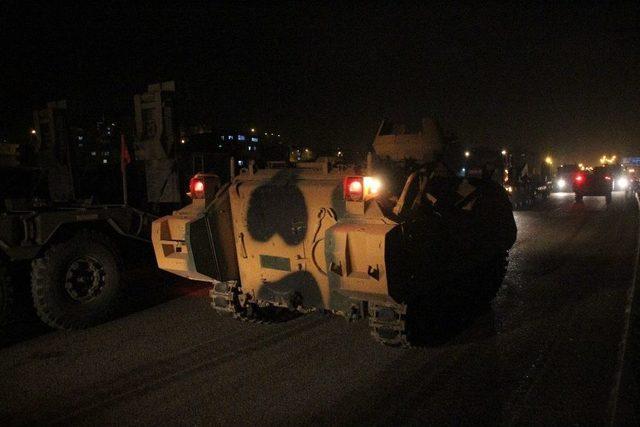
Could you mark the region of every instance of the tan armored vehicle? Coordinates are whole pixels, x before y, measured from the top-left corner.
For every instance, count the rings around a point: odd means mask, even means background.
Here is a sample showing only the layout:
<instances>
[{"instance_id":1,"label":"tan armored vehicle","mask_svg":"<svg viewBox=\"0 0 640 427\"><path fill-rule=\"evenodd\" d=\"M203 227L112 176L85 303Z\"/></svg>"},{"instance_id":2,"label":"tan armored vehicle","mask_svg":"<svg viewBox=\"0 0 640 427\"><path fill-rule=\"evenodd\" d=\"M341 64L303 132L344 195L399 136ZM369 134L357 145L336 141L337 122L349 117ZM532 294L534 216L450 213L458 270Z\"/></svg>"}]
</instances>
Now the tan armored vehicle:
<instances>
[{"instance_id":1,"label":"tan armored vehicle","mask_svg":"<svg viewBox=\"0 0 640 427\"><path fill-rule=\"evenodd\" d=\"M407 345L406 314L416 283L410 281L412 267L406 258L410 255L403 226L425 188L423 177L418 173L411 174L399 195L389 194L384 187L384 178L375 175L371 156L367 163L367 173L360 173L354 168L336 167L328 161L317 163L300 163L294 168L283 167L257 170L251 165L222 187L213 175L196 175L189 184L192 204L153 223L152 238L159 268L192 279L213 282L212 305L218 311L246 317L259 317L276 306L299 310L325 309L351 317L369 317L373 335L388 345ZM418 155L427 160L436 151L427 132L394 138L384 133L384 123L376 140L379 152L393 154L392 162ZM397 157L405 141L409 141L411 156Z\"/></svg>"}]
</instances>

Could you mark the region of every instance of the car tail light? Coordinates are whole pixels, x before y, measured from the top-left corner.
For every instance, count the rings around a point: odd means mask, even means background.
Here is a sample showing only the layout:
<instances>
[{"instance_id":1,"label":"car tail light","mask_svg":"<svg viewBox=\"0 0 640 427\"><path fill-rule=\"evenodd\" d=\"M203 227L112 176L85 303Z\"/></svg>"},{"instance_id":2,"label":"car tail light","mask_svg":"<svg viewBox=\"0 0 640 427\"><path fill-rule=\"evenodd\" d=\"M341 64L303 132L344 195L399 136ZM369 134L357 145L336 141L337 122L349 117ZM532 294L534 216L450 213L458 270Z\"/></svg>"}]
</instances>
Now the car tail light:
<instances>
[{"instance_id":1,"label":"car tail light","mask_svg":"<svg viewBox=\"0 0 640 427\"><path fill-rule=\"evenodd\" d=\"M198 177L193 177L190 181L189 190L190 188L190 194L189 194L192 199L201 199L205 197L205 188L206 188L204 180Z\"/></svg>"},{"instance_id":2,"label":"car tail light","mask_svg":"<svg viewBox=\"0 0 640 427\"><path fill-rule=\"evenodd\" d=\"M382 186L380 179L373 177L367 177L357 176L355 177L348 177L344 179L343 186L343 191L345 200L350 201L362 201L371 197L375 197L379 192Z\"/></svg>"},{"instance_id":3,"label":"car tail light","mask_svg":"<svg viewBox=\"0 0 640 427\"><path fill-rule=\"evenodd\" d=\"M612 178L610 176L606 176L604 177L606 181L607 179L609 182Z\"/></svg>"},{"instance_id":4,"label":"car tail light","mask_svg":"<svg viewBox=\"0 0 640 427\"><path fill-rule=\"evenodd\" d=\"M582 183L584 180L584 175L580 174L579 174L577 175L576 175L574 180L575 180L576 183Z\"/></svg>"}]
</instances>

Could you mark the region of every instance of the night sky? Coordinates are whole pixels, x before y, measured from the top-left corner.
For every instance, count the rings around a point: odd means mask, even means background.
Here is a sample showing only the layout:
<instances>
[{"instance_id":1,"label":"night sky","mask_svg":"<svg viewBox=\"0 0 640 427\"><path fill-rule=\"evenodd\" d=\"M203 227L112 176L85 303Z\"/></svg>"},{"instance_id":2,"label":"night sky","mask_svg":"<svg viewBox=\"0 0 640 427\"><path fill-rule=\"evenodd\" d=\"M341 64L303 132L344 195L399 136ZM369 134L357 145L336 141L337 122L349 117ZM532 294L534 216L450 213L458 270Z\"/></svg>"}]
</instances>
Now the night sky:
<instances>
[{"instance_id":1,"label":"night sky","mask_svg":"<svg viewBox=\"0 0 640 427\"><path fill-rule=\"evenodd\" d=\"M383 115L414 120L426 115L438 118L463 141L550 151L559 161L576 160L594 162L602 153L640 154L640 7L637 1L621 7L606 2L541 6L534 1L512 6L435 5L431 7L381 3L355 6L351 5L294 3L276 6L228 5L143 7L130 2L110 6L107 1L90 7L28 6L22 2L3 2L0 8L3 77L0 84L0 132L12 139L22 138L31 124L31 109L53 99L75 99L83 105L86 116L132 117L132 94L142 92L150 82L176 79L187 123L205 122L219 127L277 129L290 142L322 148L339 146L363 147L370 142Z\"/></svg>"}]
</instances>

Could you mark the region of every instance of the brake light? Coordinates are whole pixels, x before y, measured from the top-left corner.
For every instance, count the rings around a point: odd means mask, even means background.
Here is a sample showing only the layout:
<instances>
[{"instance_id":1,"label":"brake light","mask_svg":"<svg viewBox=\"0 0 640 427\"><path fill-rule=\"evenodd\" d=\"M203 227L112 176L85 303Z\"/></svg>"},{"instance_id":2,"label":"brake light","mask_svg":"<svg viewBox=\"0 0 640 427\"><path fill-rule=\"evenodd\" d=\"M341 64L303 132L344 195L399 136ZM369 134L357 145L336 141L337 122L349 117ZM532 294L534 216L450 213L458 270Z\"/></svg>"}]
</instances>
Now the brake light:
<instances>
[{"instance_id":1,"label":"brake light","mask_svg":"<svg viewBox=\"0 0 640 427\"><path fill-rule=\"evenodd\" d=\"M344 196L345 200L350 201L362 201L364 198L364 181L363 177L347 177L344 181Z\"/></svg>"},{"instance_id":2,"label":"brake light","mask_svg":"<svg viewBox=\"0 0 640 427\"><path fill-rule=\"evenodd\" d=\"M575 178L575 182L580 183L582 183L584 180L584 175L580 174L577 174Z\"/></svg>"},{"instance_id":3,"label":"brake light","mask_svg":"<svg viewBox=\"0 0 640 427\"><path fill-rule=\"evenodd\" d=\"M201 199L205 197L205 183L200 177L195 177L190 180L190 194L189 194L192 199Z\"/></svg>"},{"instance_id":4,"label":"brake light","mask_svg":"<svg viewBox=\"0 0 640 427\"><path fill-rule=\"evenodd\" d=\"M373 177L366 177L359 176L355 177L349 177L345 178L343 187L344 197L346 201L362 201L378 195L382 186L380 179Z\"/></svg>"}]
</instances>

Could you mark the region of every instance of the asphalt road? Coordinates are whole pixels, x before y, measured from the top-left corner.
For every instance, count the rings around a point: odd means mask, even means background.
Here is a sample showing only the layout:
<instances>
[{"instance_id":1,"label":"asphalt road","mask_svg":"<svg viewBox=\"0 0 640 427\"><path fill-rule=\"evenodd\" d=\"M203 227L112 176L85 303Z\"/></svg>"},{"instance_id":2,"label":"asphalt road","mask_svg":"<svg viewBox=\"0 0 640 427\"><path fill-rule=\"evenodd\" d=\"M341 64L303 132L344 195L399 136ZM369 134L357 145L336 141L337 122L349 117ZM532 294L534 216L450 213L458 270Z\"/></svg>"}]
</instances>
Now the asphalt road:
<instances>
[{"instance_id":1,"label":"asphalt road","mask_svg":"<svg viewBox=\"0 0 640 427\"><path fill-rule=\"evenodd\" d=\"M461 328L454 328L442 343L406 350L383 347L372 340L365 322L348 323L341 318L312 314L279 324L251 324L217 316L210 308L205 287L192 287L189 293L83 332L49 332L0 349L0 424L279 424L475 424L585 424L634 423L628 404L628 378L620 375L629 300L637 258L638 210L619 193L608 208L602 198L585 198L584 204L574 204L571 195L558 194L533 210L516 213L520 236L512 252L507 278L491 310L477 315Z\"/></svg>"}]
</instances>

